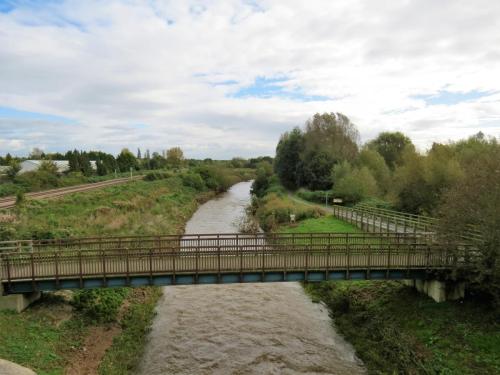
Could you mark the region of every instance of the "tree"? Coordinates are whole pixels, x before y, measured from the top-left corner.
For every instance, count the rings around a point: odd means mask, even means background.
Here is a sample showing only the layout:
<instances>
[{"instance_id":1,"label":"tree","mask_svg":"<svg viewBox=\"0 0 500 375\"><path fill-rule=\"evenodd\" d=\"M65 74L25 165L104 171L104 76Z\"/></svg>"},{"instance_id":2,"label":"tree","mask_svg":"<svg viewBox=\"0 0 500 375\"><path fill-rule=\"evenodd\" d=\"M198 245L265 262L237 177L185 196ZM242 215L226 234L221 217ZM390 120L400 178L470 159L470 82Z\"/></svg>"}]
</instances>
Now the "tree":
<instances>
[{"instance_id":1,"label":"tree","mask_svg":"<svg viewBox=\"0 0 500 375\"><path fill-rule=\"evenodd\" d=\"M166 165L166 159L158 153L156 152L154 152L151 159L149 163L151 169L160 169L165 167Z\"/></svg>"},{"instance_id":2,"label":"tree","mask_svg":"<svg viewBox=\"0 0 500 375\"><path fill-rule=\"evenodd\" d=\"M359 154L358 163L361 167L364 166L368 168L375 179L377 183L378 189L383 195L388 191L390 184L391 173L384 159L376 150L365 147Z\"/></svg>"},{"instance_id":3,"label":"tree","mask_svg":"<svg viewBox=\"0 0 500 375\"><path fill-rule=\"evenodd\" d=\"M338 179L333 189L335 196L342 198L345 203L356 203L368 197L375 196L378 191L377 183L375 179L368 168L364 166L360 168L356 168L349 172L347 170L345 165L343 168L339 168L334 174L336 174Z\"/></svg>"},{"instance_id":4,"label":"tree","mask_svg":"<svg viewBox=\"0 0 500 375\"><path fill-rule=\"evenodd\" d=\"M43 172L55 175L58 174L58 168L56 164L50 160L46 160L42 161L38 169L39 172Z\"/></svg>"},{"instance_id":5,"label":"tree","mask_svg":"<svg viewBox=\"0 0 500 375\"><path fill-rule=\"evenodd\" d=\"M321 115L317 113L309 120L306 123L304 134L305 142L304 152L307 153L313 150L322 152L328 155L328 159L338 162L345 160L351 161L355 159L358 153L358 147L359 133L356 127L347 116L340 113L325 113Z\"/></svg>"},{"instance_id":6,"label":"tree","mask_svg":"<svg viewBox=\"0 0 500 375\"><path fill-rule=\"evenodd\" d=\"M266 190L270 187L270 180L273 174L273 169L271 164L267 162L262 162L257 166L256 177L251 188L251 193L258 197L262 197L266 194Z\"/></svg>"},{"instance_id":7,"label":"tree","mask_svg":"<svg viewBox=\"0 0 500 375\"><path fill-rule=\"evenodd\" d=\"M140 161L141 157L141 151L139 147L137 150L137 159L139 159Z\"/></svg>"},{"instance_id":8,"label":"tree","mask_svg":"<svg viewBox=\"0 0 500 375\"><path fill-rule=\"evenodd\" d=\"M417 154L412 148L406 148L403 153L400 164L394 172L393 182L390 191L390 193L395 201L394 203L399 210L406 212L417 214L429 213L433 208L432 203L433 200L430 187L427 182L425 176L425 156Z\"/></svg>"},{"instance_id":9,"label":"tree","mask_svg":"<svg viewBox=\"0 0 500 375\"><path fill-rule=\"evenodd\" d=\"M137 169L138 165L136 158L127 148L124 148L117 157L116 159L118 167L121 172L128 172L131 168L133 169Z\"/></svg>"},{"instance_id":10,"label":"tree","mask_svg":"<svg viewBox=\"0 0 500 375\"><path fill-rule=\"evenodd\" d=\"M184 160L183 150L179 147L174 147L169 149L168 149L166 153L166 157L167 163L173 167L177 168L181 166Z\"/></svg>"},{"instance_id":11,"label":"tree","mask_svg":"<svg viewBox=\"0 0 500 375\"><path fill-rule=\"evenodd\" d=\"M19 162L15 160L11 160L10 164L10 168L8 169L6 173L8 178L12 180L13 180L21 169L21 166Z\"/></svg>"},{"instance_id":12,"label":"tree","mask_svg":"<svg viewBox=\"0 0 500 375\"><path fill-rule=\"evenodd\" d=\"M441 237L450 242L463 241L463 237L473 228L480 237L480 241L476 241L473 256L467 256L467 261L460 265L457 271L472 284L488 294L496 305L500 307L500 166L500 147L495 140L488 143L481 154L474 159L469 160L465 166L464 173L460 180L444 193L438 216L440 220L439 231ZM457 251L456 247L452 246L451 251ZM464 254L456 254L460 259Z\"/></svg>"},{"instance_id":13,"label":"tree","mask_svg":"<svg viewBox=\"0 0 500 375\"><path fill-rule=\"evenodd\" d=\"M300 186L305 186L312 190L327 190L332 187L331 172L332 168L335 163L335 161L329 153L319 150L309 150L302 155L301 159L301 163L299 166L301 173L298 178Z\"/></svg>"},{"instance_id":14,"label":"tree","mask_svg":"<svg viewBox=\"0 0 500 375\"><path fill-rule=\"evenodd\" d=\"M304 139L302 131L298 128L294 128L291 132L287 132L282 135L276 149L276 155L274 164L274 168L282 184L289 189L295 189L299 181L299 167L301 164L301 159L300 155L304 148Z\"/></svg>"},{"instance_id":15,"label":"tree","mask_svg":"<svg viewBox=\"0 0 500 375\"><path fill-rule=\"evenodd\" d=\"M245 165L247 161L244 159L240 157L235 157L230 161L230 165L234 168L243 168Z\"/></svg>"},{"instance_id":16,"label":"tree","mask_svg":"<svg viewBox=\"0 0 500 375\"><path fill-rule=\"evenodd\" d=\"M29 156L32 159L38 160L42 158L44 154L43 150L37 147L34 147L31 152Z\"/></svg>"},{"instance_id":17,"label":"tree","mask_svg":"<svg viewBox=\"0 0 500 375\"><path fill-rule=\"evenodd\" d=\"M410 148L414 149L414 145L409 138L400 132L383 132L375 139L368 143L368 147L372 148L378 152L384 159L388 167L394 170L397 165L400 165L403 153L406 148Z\"/></svg>"},{"instance_id":18,"label":"tree","mask_svg":"<svg viewBox=\"0 0 500 375\"><path fill-rule=\"evenodd\" d=\"M301 186L306 186L310 189L317 189L326 190L332 186L331 174L332 166L344 160L353 161L358 153L358 144L359 134L355 126L348 117L340 113L327 113L321 114L317 113L306 122L304 132L297 128L288 133L283 134L277 147L276 152L275 169L283 185L291 189Z\"/></svg>"}]
</instances>

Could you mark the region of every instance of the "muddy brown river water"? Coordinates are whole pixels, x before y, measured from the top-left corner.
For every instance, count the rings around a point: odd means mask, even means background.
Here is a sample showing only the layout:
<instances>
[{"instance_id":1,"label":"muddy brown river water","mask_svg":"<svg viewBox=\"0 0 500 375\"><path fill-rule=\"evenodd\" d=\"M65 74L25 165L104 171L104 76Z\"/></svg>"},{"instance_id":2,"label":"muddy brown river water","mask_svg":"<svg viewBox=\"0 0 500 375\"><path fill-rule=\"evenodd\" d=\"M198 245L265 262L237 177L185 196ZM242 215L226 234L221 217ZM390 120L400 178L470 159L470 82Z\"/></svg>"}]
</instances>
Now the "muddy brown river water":
<instances>
[{"instance_id":1,"label":"muddy brown river water","mask_svg":"<svg viewBox=\"0 0 500 375\"><path fill-rule=\"evenodd\" d=\"M266 284L241 284L174 286L164 288L164 294L158 304L155 318L139 371L141 375L244 374L365 374L362 364L356 357L352 346L334 331L327 309L322 304L313 304L299 283L270 283ZM228 192L200 206L186 226L186 233L237 233L239 220L245 215L244 209L250 199L250 182L243 182L233 186Z\"/></svg>"}]
</instances>

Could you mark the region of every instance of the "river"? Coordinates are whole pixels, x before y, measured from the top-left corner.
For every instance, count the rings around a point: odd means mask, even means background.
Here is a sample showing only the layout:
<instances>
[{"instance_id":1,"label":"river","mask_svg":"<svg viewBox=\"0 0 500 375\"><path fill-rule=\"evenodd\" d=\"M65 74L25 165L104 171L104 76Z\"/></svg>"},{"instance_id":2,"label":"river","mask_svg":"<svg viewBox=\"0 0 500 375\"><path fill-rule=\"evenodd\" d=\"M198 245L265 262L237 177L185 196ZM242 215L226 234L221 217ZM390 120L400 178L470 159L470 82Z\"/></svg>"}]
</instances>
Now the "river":
<instances>
[{"instance_id":1,"label":"river","mask_svg":"<svg viewBox=\"0 0 500 375\"><path fill-rule=\"evenodd\" d=\"M176 286L165 287L157 308L157 312L139 370L142 375L245 374L364 374L365 370L357 358L351 345L335 332L326 308L322 305L312 303L299 283L271 283L267 284L239 284ZM243 182L235 185L226 193L200 206L186 226L186 233L233 233L238 231L238 223L245 213L244 209L250 199L250 182Z\"/></svg>"}]
</instances>

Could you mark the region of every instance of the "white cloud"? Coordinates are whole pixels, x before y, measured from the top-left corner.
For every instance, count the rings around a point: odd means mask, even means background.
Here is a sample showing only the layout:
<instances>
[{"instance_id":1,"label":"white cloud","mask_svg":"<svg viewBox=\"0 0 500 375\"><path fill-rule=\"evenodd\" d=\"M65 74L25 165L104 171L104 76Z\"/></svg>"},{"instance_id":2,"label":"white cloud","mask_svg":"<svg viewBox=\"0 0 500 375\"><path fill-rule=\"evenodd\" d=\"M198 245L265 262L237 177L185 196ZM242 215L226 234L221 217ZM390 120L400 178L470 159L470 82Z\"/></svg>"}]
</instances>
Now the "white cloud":
<instances>
[{"instance_id":1,"label":"white cloud","mask_svg":"<svg viewBox=\"0 0 500 375\"><path fill-rule=\"evenodd\" d=\"M500 98L498 94L452 105L429 105L413 96L443 91L467 92L471 91L496 92L500 86L500 3L484 0L474 2L450 0L445 1L417 0L401 2L371 1L297 1L273 1L148 1L64 1L41 7L21 7L0 15L0 106L67 117L75 120L76 124L52 123L30 120L0 121L0 151L22 151L41 144L61 150L72 148L100 148L115 152L122 147L160 149L180 144L191 157L224 157L272 154L280 133L305 121L316 112L340 111L352 118L359 127L363 141L384 130L400 130L408 134L423 149L433 142L464 137L480 131L498 136L500 132ZM302 102L284 97L260 98L232 98L229 94L253 83L256 77L286 77L285 88L298 88L306 95L327 96L332 100ZM23 139L22 147L8 146L13 139ZM212 85L224 81L237 81L235 85Z\"/></svg>"}]
</instances>

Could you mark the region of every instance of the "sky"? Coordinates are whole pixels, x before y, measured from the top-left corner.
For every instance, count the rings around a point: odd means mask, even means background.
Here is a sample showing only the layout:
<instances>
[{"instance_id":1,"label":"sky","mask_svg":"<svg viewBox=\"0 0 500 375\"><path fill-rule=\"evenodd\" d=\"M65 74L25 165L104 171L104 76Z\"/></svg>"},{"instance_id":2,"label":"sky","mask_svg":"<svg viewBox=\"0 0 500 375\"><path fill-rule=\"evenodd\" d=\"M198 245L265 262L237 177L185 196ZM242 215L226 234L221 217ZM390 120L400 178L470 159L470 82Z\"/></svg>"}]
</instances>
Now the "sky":
<instances>
[{"instance_id":1,"label":"sky","mask_svg":"<svg viewBox=\"0 0 500 375\"><path fill-rule=\"evenodd\" d=\"M304 123L317 112L342 112L358 126L362 142L372 139L381 131L403 131L423 151L434 143L461 139L481 131L488 135L500 137L500 0L417 0L383 1L378 0L194 1L0 0L0 154L25 155L35 146L49 152L73 149L97 149L117 154L122 148L158 151L179 145L188 157L221 159L273 155L280 134Z\"/></svg>"}]
</instances>

